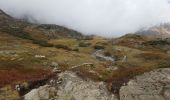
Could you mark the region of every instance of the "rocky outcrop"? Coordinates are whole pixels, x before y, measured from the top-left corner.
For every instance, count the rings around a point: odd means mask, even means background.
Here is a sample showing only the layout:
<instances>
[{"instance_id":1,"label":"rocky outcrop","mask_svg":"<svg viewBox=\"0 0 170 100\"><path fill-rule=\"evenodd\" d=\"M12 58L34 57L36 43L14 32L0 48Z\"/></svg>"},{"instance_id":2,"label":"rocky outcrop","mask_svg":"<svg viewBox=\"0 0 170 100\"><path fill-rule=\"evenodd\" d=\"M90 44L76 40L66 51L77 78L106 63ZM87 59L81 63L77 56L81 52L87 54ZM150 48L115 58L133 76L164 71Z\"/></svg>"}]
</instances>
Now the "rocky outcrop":
<instances>
[{"instance_id":1,"label":"rocky outcrop","mask_svg":"<svg viewBox=\"0 0 170 100\"><path fill-rule=\"evenodd\" d=\"M67 71L67 72L62 73L58 75L59 79L57 82L56 80L50 81L54 84L52 85L46 85L41 87L37 89L35 89L30 92L24 96L25 100L40 100L44 99L49 100L115 100L117 99L113 95L109 93L104 83L102 82L94 82L90 80L86 80L86 81L77 76L75 73Z\"/></svg>"},{"instance_id":2,"label":"rocky outcrop","mask_svg":"<svg viewBox=\"0 0 170 100\"><path fill-rule=\"evenodd\" d=\"M78 39L83 37L83 35L81 33L71 29L69 29L65 27L56 25L48 24L44 24L36 26L36 29L40 30L47 36L51 38L55 38L64 37L74 38Z\"/></svg>"},{"instance_id":3,"label":"rocky outcrop","mask_svg":"<svg viewBox=\"0 0 170 100\"><path fill-rule=\"evenodd\" d=\"M3 12L0 8L0 14L3 14Z\"/></svg>"},{"instance_id":4,"label":"rocky outcrop","mask_svg":"<svg viewBox=\"0 0 170 100\"><path fill-rule=\"evenodd\" d=\"M42 86L37 89L33 89L30 93L26 94L24 97L25 100L49 100L51 96L55 96L56 92L56 88L52 87L48 85L44 85L46 86Z\"/></svg>"},{"instance_id":5,"label":"rocky outcrop","mask_svg":"<svg viewBox=\"0 0 170 100\"><path fill-rule=\"evenodd\" d=\"M136 32L136 34L144 36L154 37L158 38L167 39L165 38L170 38L170 24L169 23L165 23L163 24L151 27L147 29L143 29Z\"/></svg>"},{"instance_id":6,"label":"rocky outcrop","mask_svg":"<svg viewBox=\"0 0 170 100\"><path fill-rule=\"evenodd\" d=\"M120 92L120 100L170 100L170 69L166 68L168 69L158 69L151 72L145 73L143 75L137 76L132 80L128 82L128 85L126 86L121 87Z\"/></svg>"},{"instance_id":7,"label":"rocky outcrop","mask_svg":"<svg viewBox=\"0 0 170 100\"><path fill-rule=\"evenodd\" d=\"M114 62L116 60L114 58L110 56L106 56L104 55L104 51L102 50L97 50L97 51L92 54L97 58L95 59L97 59L101 61L109 61Z\"/></svg>"},{"instance_id":8,"label":"rocky outcrop","mask_svg":"<svg viewBox=\"0 0 170 100\"><path fill-rule=\"evenodd\" d=\"M102 82L94 82L90 80L84 80L76 75L75 73L68 71L61 73L58 75L58 79L54 79L50 80L49 84L47 84L36 89L34 89L23 97L26 100L59 100L117 100L117 99L113 94L109 93L104 83ZM170 100L170 68L165 68L167 69L159 69L149 72L145 73L142 75L137 76L133 79L128 82L126 86L122 86L119 93L120 100Z\"/></svg>"}]
</instances>

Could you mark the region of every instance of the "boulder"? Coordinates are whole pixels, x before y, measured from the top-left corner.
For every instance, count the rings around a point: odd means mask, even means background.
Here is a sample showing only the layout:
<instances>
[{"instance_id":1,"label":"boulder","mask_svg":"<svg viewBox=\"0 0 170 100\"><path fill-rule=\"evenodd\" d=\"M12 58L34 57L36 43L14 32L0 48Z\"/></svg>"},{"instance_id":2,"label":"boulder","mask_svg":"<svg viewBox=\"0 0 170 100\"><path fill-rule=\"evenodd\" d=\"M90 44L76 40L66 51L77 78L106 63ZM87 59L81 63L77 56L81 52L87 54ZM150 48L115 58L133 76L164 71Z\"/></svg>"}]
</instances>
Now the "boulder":
<instances>
[{"instance_id":1,"label":"boulder","mask_svg":"<svg viewBox=\"0 0 170 100\"><path fill-rule=\"evenodd\" d=\"M137 76L133 79L128 82L127 86L122 86L119 93L120 95L120 100L170 100L170 68L165 68L167 69L159 69L149 72L145 73L142 75Z\"/></svg>"},{"instance_id":2,"label":"boulder","mask_svg":"<svg viewBox=\"0 0 170 100\"><path fill-rule=\"evenodd\" d=\"M58 68L59 65L57 64L59 63L53 62L49 65L52 67Z\"/></svg>"},{"instance_id":3,"label":"boulder","mask_svg":"<svg viewBox=\"0 0 170 100\"><path fill-rule=\"evenodd\" d=\"M56 89L53 87L48 86L50 85L44 85L46 86L42 86L37 89L34 89L30 92L24 96L24 100L49 100L51 96L55 96L56 92Z\"/></svg>"},{"instance_id":4,"label":"boulder","mask_svg":"<svg viewBox=\"0 0 170 100\"><path fill-rule=\"evenodd\" d=\"M37 89L34 89L23 97L25 98L23 99L28 100L117 100L114 95L110 93L107 89L105 84L102 82L94 82L90 80L84 80L75 74L75 73L68 71L61 73L58 76L58 80L51 80L51 83L56 83L53 81L57 81L56 85L50 86L51 85L46 85L41 87ZM59 82L61 83L58 83Z\"/></svg>"},{"instance_id":5,"label":"boulder","mask_svg":"<svg viewBox=\"0 0 170 100\"><path fill-rule=\"evenodd\" d=\"M35 58L46 58L46 56L42 55L35 55Z\"/></svg>"},{"instance_id":6,"label":"boulder","mask_svg":"<svg viewBox=\"0 0 170 100\"><path fill-rule=\"evenodd\" d=\"M63 81L61 85L59 86L57 94L57 98L59 98L56 100L116 100L116 98L110 93L108 91L105 84L102 82L97 82L89 81L91 80L86 81L77 76L75 73L67 71L68 72L62 73L58 76L63 79Z\"/></svg>"},{"instance_id":7,"label":"boulder","mask_svg":"<svg viewBox=\"0 0 170 100\"><path fill-rule=\"evenodd\" d=\"M92 54L97 58L95 59L97 59L101 61L108 61L115 62L115 59L114 58L110 56L105 56L103 53L105 52L102 50L97 50L97 51Z\"/></svg>"}]
</instances>

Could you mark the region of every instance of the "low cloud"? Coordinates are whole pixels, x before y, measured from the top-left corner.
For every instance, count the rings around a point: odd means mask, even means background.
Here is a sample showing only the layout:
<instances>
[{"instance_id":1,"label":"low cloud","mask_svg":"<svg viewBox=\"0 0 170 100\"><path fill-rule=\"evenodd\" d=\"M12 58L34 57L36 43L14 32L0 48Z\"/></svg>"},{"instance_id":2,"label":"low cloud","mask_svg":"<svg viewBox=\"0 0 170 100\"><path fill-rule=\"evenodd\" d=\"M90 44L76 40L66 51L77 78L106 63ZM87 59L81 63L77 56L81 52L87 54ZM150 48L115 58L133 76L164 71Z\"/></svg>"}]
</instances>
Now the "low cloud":
<instances>
[{"instance_id":1,"label":"low cloud","mask_svg":"<svg viewBox=\"0 0 170 100\"><path fill-rule=\"evenodd\" d=\"M148 27L153 25L170 21L170 5L168 0L0 0L0 9L4 10L5 11L9 14L15 17L20 18L27 17L33 21L35 21L35 20L39 23L51 24L55 24L65 26L76 30L81 32L85 34L92 34L109 37L119 36L127 33L134 32L144 27Z\"/></svg>"}]
</instances>

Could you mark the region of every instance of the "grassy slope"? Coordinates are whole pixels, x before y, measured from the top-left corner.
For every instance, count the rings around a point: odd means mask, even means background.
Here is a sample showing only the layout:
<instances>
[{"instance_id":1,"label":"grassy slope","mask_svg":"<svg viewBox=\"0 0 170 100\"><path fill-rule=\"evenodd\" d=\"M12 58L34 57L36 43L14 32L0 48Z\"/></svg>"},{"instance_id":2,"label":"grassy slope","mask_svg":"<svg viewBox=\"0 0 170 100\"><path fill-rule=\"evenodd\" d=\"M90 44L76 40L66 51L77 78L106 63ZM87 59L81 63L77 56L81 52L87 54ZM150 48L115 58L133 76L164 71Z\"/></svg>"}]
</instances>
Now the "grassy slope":
<instances>
[{"instance_id":1,"label":"grassy slope","mask_svg":"<svg viewBox=\"0 0 170 100\"><path fill-rule=\"evenodd\" d=\"M16 83L22 81L27 81L41 79L44 75L49 75L51 69L49 66L51 62L55 62L59 63L59 67L63 70L67 70L73 66L78 65L85 63L93 63L95 67L86 66L82 66L72 70L78 73L81 77L86 78L90 78L97 81L105 81L109 83L116 80L120 80L123 81L126 77L126 79L131 78L134 76L156 68L163 67L170 67L170 51L161 50L157 48L151 47L151 49L147 46L143 48L138 48L137 44L138 45L143 42L150 41L144 37L140 37L136 35L127 35L118 39L117 43L113 45L111 40L100 37L95 37L92 39L82 39L78 40L71 38L64 37L55 39L50 39L42 34L40 30L35 29L30 26L22 29L16 30L12 30L8 28L4 28L3 31L4 33L0 32L0 75L0 82L0 86L4 86L8 84ZM97 50L94 49L95 45L105 47L104 51L110 55L114 56L118 58L115 63L111 63L106 61L100 61L96 59L92 55L93 52ZM43 55L47 57L45 59L41 59L35 58L35 55ZM79 47L80 42L91 44L85 47ZM123 63L121 62L125 54L128 58L127 62ZM54 45L52 46L47 46L41 45L42 41L45 41L45 43ZM108 70L109 66L115 67L119 68L116 70ZM53 47L55 45L59 46L60 48ZM23 34L21 33L26 33L23 39ZM77 51L71 50L77 48ZM35 40L39 42L34 43ZM1 52L1 51L5 51L5 53ZM67 49L64 48L67 47Z\"/></svg>"},{"instance_id":2,"label":"grassy slope","mask_svg":"<svg viewBox=\"0 0 170 100\"><path fill-rule=\"evenodd\" d=\"M61 49L57 49L53 47L42 47L38 45L34 44L33 45L30 41L10 36L4 36L3 38L1 37L2 44L0 45L4 45L3 40L4 42L5 39L7 44L11 44L11 46L9 45L8 47L4 46L4 48L0 48L3 50L8 49L14 46L13 43L17 44L19 45L14 48L12 48L12 50L20 52L20 53L17 54L22 57L16 57L14 61L10 61L11 63L20 58L26 59L16 63L21 63L23 67L24 66L28 64L32 66L44 66L43 62L47 63L46 67L48 67L48 64L54 61L54 62L58 62L61 66L60 65L61 69L67 69L70 67L84 63L94 63L95 67L88 70L83 70L85 77L87 72L87 74L89 74L88 72L91 70L95 71L97 73L96 76L98 79L108 81L114 72L107 71L108 66L110 62L104 62L99 61L92 56L91 54L95 51L93 47L94 45L98 45L99 44L105 46L105 51L110 53L110 54L114 56L115 55L119 57L120 59L116 61L116 63L110 65L113 66L123 68L139 67L148 68L153 67L153 66L157 67L157 66L161 60L165 60L165 61L169 60L169 59L168 55L164 52L158 51L151 52L151 51L144 50L140 50L138 49L125 46L121 46L117 45L113 46L110 40L99 37L96 37L91 40L80 40L78 41L74 39L63 38L59 39L53 39L48 42L56 45L59 44L65 45L71 48L77 47L80 51L70 51ZM81 42L88 42L92 45L85 47L80 47L77 45ZM35 57L33 57L37 54L44 55L48 58L44 59L35 59ZM122 59L125 54L128 58L128 62L126 63L121 63ZM3 57L1 58L10 60L13 58L7 57ZM120 54L115 51L119 49L121 53ZM21 53L20 51L24 51L25 49L25 52ZM85 68L81 68L77 70L81 70ZM63 64L63 67L67 67L65 68L61 68ZM88 75L87 75L87 77L91 75L92 74ZM30 68L30 66L27 67ZM152 59L155 58L157 59Z\"/></svg>"}]
</instances>

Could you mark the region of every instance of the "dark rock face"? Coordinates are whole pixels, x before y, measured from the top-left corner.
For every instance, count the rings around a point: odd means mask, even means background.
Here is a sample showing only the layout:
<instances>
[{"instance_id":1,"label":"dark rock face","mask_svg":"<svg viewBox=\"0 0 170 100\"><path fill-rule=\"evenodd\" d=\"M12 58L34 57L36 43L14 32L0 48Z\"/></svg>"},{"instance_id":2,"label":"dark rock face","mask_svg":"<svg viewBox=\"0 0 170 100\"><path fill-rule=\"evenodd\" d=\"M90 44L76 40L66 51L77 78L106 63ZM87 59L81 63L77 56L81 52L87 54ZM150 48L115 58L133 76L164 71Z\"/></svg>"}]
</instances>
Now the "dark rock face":
<instances>
[{"instance_id":1,"label":"dark rock face","mask_svg":"<svg viewBox=\"0 0 170 100\"><path fill-rule=\"evenodd\" d=\"M4 11L0 10L0 14L4 13L2 12Z\"/></svg>"}]
</instances>

